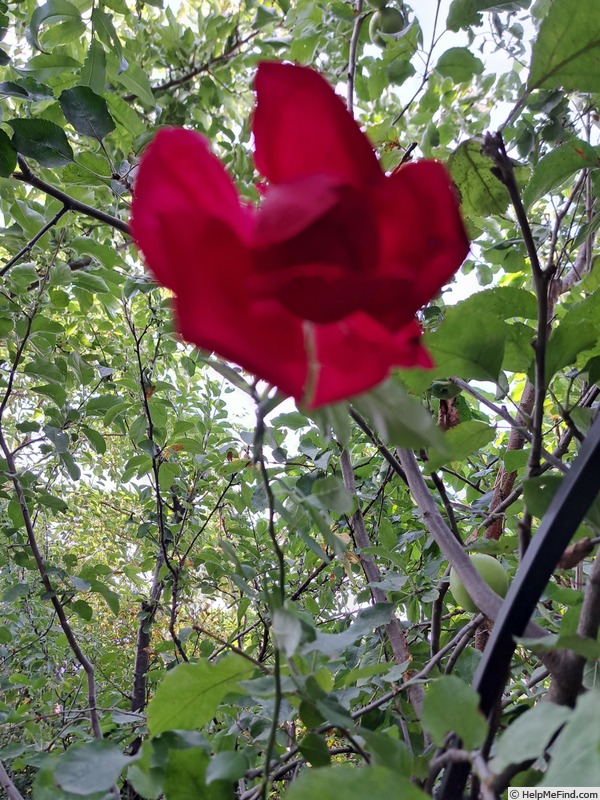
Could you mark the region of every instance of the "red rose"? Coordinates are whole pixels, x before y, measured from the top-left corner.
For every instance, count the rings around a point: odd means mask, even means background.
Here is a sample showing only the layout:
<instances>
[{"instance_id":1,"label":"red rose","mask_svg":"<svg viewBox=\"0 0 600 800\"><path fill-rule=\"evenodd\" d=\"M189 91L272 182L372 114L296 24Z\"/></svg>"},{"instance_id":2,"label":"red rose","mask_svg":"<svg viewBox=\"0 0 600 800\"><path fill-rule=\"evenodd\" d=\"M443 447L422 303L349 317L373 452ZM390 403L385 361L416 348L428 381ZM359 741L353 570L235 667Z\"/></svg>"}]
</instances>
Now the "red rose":
<instances>
[{"instance_id":1,"label":"red rose","mask_svg":"<svg viewBox=\"0 0 600 800\"><path fill-rule=\"evenodd\" d=\"M234 184L201 135L182 129L161 129L142 157L135 185L131 221L133 235L156 279L174 292L178 326L184 338L239 365L311 407L339 401L369 389L382 381L393 366L428 366L431 360L421 344L415 312L436 294L463 262L469 247L453 189L443 165L430 160L408 164L386 178L366 137L325 80L309 68L268 62L260 64L256 80L257 105L253 123L256 166L269 182L258 211L241 203Z\"/></svg>"}]
</instances>

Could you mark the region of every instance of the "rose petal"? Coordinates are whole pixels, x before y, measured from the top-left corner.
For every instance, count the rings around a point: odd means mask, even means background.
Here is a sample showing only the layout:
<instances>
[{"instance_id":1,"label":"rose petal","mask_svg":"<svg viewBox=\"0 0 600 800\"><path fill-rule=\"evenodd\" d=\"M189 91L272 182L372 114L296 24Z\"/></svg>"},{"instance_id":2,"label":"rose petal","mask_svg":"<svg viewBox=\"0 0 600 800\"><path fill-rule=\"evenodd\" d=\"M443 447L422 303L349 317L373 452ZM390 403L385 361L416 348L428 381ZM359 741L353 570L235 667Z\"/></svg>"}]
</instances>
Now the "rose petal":
<instances>
[{"instance_id":1,"label":"rose petal","mask_svg":"<svg viewBox=\"0 0 600 800\"><path fill-rule=\"evenodd\" d=\"M256 144L255 161L258 170L273 183L281 183L317 174L329 175L356 186L366 185L382 180L383 175L371 145L330 85L317 72L305 67L264 61L259 66L255 84L257 104L253 120L253 130Z\"/></svg>"},{"instance_id":2,"label":"rose petal","mask_svg":"<svg viewBox=\"0 0 600 800\"><path fill-rule=\"evenodd\" d=\"M379 245L377 225L364 192L347 185L340 185L327 176L311 177L272 187L258 213L253 237L255 278L249 288L256 296L277 299L286 308L300 318L314 322L323 323L339 320L370 302L371 276L377 281L376 269L378 265Z\"/></svg>"},{"instance_id":3,"label":"rose petal","mask_svg":"<svg viewBox=\"0 0 600 800\"><path fill-rule=\"evenodd\" d=\"M220 219L207 219L202 227L195 224L193 215L189 209L187 215L163 216L164 231L170 238L172 264L178 266L173 270L176 314L179 330L186 340L230 360L295 397L302 397L307 369L302 322L271 301L251 304L245 288L250 262L249 252L245 244Z\"/></svg>"},{"instance_id":4,"label":"rose petal","mask_svg":"<svg viewBox=\"0 0 600 800\"><path fill-rule=\"evenodd\" d=\"M439 162L424 160L405 165L372 191L373 202L380 229L381 257L381 274L405 279L406 287L395 312L390 308L390 317L385 320L391 327L404 325L408 319L437 293L461 265L469 251L469 243L459 210L458 200L445 168Z\"/></svg>"},{"instance_id":5,"label":"rose petal","mask_svg":"<svg viewBox=\"0 0 600 800\"><path fill-rule=\"evenodd\" d=\"M421 332L416 320L394 335L390 334L388 330L365 314L358 312L343 322L332 324L315 326L314 330L316 358L319 368L311 405L315 407L344 400L375 387L389 375L393 367L432 366L431 359L419 341Z\"/></svg>"},{"instance_id":6,"label":"rose petal","mask_svg":"<svg viewBox=\"0 0 600 800\"><path fill-rule=\"evenodd\" d=\"M235 186L219 160L213 155L206 140L199 134L183 129L167 128L159 131L142 156L134 188L131 223L132 234L156 278L167 287L173 289L173 269L177 268L172 255L172 235L165 235L159 221L164 212L175 218L182 213L188 218L191 209L194 216L193 225L202 225L207 217L220 219L228 225L243 239L249 234L251 220L247 210L241 207Z\"/></svg>"}]
</instances>

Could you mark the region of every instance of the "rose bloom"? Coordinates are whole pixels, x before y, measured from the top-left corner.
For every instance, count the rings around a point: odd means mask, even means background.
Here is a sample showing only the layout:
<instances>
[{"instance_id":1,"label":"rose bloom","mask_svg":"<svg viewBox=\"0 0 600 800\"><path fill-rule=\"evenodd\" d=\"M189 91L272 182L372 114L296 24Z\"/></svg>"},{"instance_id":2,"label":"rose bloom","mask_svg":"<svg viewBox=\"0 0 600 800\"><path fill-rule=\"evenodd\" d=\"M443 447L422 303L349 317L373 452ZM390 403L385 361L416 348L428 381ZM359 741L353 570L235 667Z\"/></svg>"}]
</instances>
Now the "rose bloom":
<instances>
[{"instance_id":1,"label":"rose bloom","mask_svg":"<svg viewBox=\"0 0 600 800\"><path fill-rule=\"evenodd\" d=\"M386 177L371 145L330 85L316 71L295 65L267 62L259 64L255 85L257 103L253 118L256 167L268 182L258 209L241 201L232 180L202 135L184 129L162 128L142 156L134 189L131 226L133 236L156 280L173 291L178 328L185 340L234 362L310 408L340 401L372 388L386 378L393 367L432 366L414 314L435 295L461 265L469 248L454 189L443 165L430 159L407 163Z\"/></svg>"}]
</instances>

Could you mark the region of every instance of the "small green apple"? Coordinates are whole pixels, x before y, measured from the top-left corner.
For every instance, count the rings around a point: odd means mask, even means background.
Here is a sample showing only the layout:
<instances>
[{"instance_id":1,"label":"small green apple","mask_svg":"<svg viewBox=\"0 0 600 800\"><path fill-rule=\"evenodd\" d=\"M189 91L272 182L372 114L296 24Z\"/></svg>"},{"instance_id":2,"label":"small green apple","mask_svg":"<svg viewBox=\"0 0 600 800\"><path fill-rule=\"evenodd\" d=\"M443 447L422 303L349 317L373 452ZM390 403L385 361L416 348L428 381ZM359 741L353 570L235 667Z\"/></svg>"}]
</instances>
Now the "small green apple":
<instances>
[{"instance_id":1,"label":"small green apple","mask_svg":"<svg viewBox=\"0 0 600 800\"><path fill-rule=\"evenodd\" d=\"M469 556L471 561L486 583L500 596L504 597L508 589L509 583L507 574L498 560L490 555L477 553ZM472 600L454 568L451 568L449 586L455 601L467 611L475 613L479 610Z\"/></svg>"},{"instance_id":2,"label":"small green apple","mask_svg":"<svg viewBox=\"0 0 600 800\"><path fill-rule=\"evenodd\" d=\"M402 30L406 25L406 17L403 12L395 8L385 6L375 12L370 19L369 28L369 34L372 43L383 48L387 44L386 40L380 34L395 34Z\"/></svg>"}]
</instances>

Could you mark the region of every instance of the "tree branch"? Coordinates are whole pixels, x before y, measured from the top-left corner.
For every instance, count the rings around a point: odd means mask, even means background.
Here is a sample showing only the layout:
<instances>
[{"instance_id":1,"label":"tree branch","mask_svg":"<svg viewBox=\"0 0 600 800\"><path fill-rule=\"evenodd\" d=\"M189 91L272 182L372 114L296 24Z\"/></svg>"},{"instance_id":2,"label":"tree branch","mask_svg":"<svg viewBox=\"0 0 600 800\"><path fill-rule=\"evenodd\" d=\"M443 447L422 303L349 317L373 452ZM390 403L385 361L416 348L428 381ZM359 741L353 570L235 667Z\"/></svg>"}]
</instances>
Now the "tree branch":
<instances>
[{"instance_id":1,"label":"tree branch","mask_svg":"<svg viewBox=\"0 0 600 800\"><path fill-rule=\"evenodd\" d=\"M24 158L18 155L18 164L21 171L13 173L13 178L21 181L60 201L67 210L81 213L118 230L127 236L131 235L129 225L120 219L75 199L43 180L34 175Z\"/></svg>"},{"instance_id":2,"label":"tree branch","mask_svg":"<svg viewBox=\"0 0 600 800\"><path fill-rule=\"evenodd\" d=\"M427 529L457 573L476 606L491 620L496 620L503 601L486 583L477 571L463 548L444 521L433 498L429 492L412 451L405 449L399 449L398 454L412 494L421 513ZM538 638L548 635L546 631L533 623L529 623L526 632L527 637Z\"/></svg>"}]
</instances>

